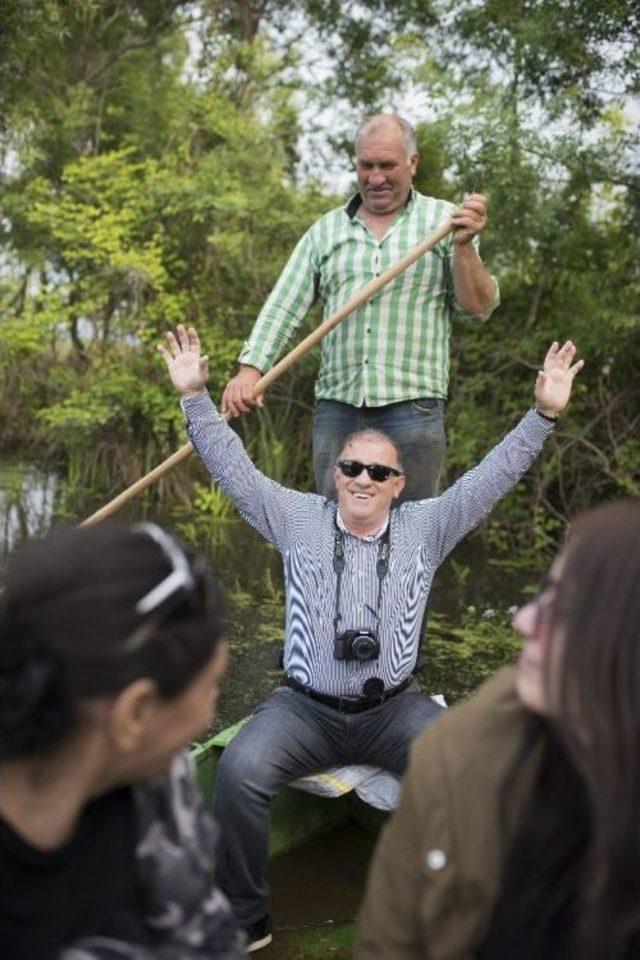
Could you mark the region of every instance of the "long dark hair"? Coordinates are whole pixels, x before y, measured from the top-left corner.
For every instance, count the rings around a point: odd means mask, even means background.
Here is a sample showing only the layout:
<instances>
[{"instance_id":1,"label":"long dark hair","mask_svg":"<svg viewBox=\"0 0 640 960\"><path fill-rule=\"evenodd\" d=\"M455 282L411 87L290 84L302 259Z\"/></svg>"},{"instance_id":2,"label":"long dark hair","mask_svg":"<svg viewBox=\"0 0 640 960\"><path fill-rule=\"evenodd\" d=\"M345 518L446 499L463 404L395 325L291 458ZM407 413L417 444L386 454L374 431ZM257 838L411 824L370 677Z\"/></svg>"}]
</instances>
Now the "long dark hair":
<instances>
[{"instance_id":1,"label":"long dark hair","mask_svg":"<svg viewBox=\"0 0 640 960\"><path fill-rule=\"evenodd\" d=\"M547 668L547 691L554 704L552 722L532 717L527 739L505 784L504 807L533 744L542 740L542 757L537 778L509 848L500 897L489 934L490 953L497 958L514 946L522 960L540 957L542 945L556 944L571 930L563 956L574 956L584 960L623 960L640 956L640 666L640 505L632 501L607 504L584 515L571 529L550 614L550 635L562 644L558 678Z\"/></svg>"},{"instance_id":2,"label":"long dark hair","mask_svg":"<svg viewBox=\"0 0 640 960\"><path fill-rule=\"evenodd\" d=\"M11 559L5 590L0 598L0 760L48 751L72 730L77 720L77 706L83 699L116 692L141 676L154 680L161 697L170 698L180 693L209 661L223 632L222 604L216 583L201 562L155 525L128 527L114 522L86 528L59 528L43 540L29 544ZM152 609L142 611L140 601L176 571L161 602L148 604Z\"/></svg>"}]
</instances>

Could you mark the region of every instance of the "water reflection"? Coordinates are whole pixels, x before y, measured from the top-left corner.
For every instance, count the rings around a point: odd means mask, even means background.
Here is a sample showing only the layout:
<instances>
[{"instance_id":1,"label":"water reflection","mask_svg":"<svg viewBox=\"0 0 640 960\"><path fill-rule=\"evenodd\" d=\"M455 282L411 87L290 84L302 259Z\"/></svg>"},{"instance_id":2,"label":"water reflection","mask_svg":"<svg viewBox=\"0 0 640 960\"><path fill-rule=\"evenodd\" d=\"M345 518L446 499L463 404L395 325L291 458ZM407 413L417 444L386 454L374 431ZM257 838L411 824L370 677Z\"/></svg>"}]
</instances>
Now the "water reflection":
<instances>
[{"instance_id":1,"label":"water reflection","mask_svg":"<svg viewBox=\"0 0 640 960\"><path fill-rule=\"evenodd\" d=\"M58 479L54 473L42 471L35 466L18 460L0 460L0 576L4 569L8 555L21 541L29 538L41 536L50 528L58 486Z\"/></svg>"}]
</instances>

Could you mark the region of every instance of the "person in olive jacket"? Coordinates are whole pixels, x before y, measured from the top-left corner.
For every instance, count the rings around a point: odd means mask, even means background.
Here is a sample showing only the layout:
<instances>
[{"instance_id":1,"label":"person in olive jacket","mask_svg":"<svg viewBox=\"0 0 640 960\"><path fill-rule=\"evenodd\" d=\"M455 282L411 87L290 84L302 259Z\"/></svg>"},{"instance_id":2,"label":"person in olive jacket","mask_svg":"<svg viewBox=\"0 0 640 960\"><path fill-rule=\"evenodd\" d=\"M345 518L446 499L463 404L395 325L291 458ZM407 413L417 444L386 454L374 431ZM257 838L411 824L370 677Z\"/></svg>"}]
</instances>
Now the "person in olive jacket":
<instances>
[{"instance_id":1,"label":"person in olive jacket","mask_svg":"<svg viewBox=\"0 0 640 960\"><path fill-rule=\"evenodd\" d=\"M513 624L526 640L516 667L504 668L467 702L454 708L415 742L399 805L382 834L373 859L361 915L356 960L572 960L623 960L640 956L640 848L638 828L640 769L640 504L631 501L604 505L576 522L540 593L517 612Z\"/></svg>"}]
</instances>

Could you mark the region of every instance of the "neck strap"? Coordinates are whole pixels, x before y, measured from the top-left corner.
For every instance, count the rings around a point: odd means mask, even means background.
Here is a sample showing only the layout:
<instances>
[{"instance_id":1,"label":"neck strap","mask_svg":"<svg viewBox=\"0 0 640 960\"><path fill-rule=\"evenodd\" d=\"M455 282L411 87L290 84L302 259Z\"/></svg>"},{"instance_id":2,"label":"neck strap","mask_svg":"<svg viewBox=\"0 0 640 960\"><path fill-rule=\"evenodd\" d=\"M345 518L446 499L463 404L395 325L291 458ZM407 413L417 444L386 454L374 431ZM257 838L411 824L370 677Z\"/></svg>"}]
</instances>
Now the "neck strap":
<instances>
[{"instance_id":1,"label":"neck strap","mask_svg":"<svg viewBox=\"0 0 640 960\"><path fill-rule=\"evenodd\" d=\"M342 578L345 567L344 536L344 531L337 525L337 512L334 522L334 546L333 567L336 574L336 596L334 618L334 631L337 631L341 619L340 606L340 601ZM389 517L386 529L378 541L378 553L376 567L378 582L377 598L374 613L377 626L379 626L382 583L388 572L389 567L391 518Z\"/></svg>"}]
</instances>

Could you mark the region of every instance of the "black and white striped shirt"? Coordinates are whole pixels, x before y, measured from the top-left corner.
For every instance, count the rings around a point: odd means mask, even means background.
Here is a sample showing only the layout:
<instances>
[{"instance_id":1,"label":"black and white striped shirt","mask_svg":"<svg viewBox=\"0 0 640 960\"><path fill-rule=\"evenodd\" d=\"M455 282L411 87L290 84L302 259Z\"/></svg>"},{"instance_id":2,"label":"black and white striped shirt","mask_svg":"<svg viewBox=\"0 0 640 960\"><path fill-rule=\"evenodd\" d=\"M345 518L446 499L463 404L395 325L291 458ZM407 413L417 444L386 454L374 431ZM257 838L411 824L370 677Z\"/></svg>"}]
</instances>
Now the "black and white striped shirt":
<instances>
[{"instance_id":1,"label":"black and white striped shirt","mask_svg":"<svg viewBox=\"0 0 640 960\"><path fill-rule=\"evenodd\" d=\"M405 503L390 512L390 564L382 585L379 634L381 650L378 660L363 661L335 660L333 654L336 578L333 565L336 504L319 495L288 489L263 475L251 462L238 436L221 417L206 391L182 401L191 440L212 477L235 504L245 520L278 549L283 558L286 599L284 666L288 674L319 692L340 696L361 696L363 682L370 677L381 677L386 688L395 687L411 674L417 658L422 618L435 571L454 546L488 514L497 501L510 491L538 455L553 425L532 411L475 467L437 498ZM345 566L341 586L341 630L376 626L377 570L378 539L363 539L344 533Z\"/></svg>"}]
</instances>

